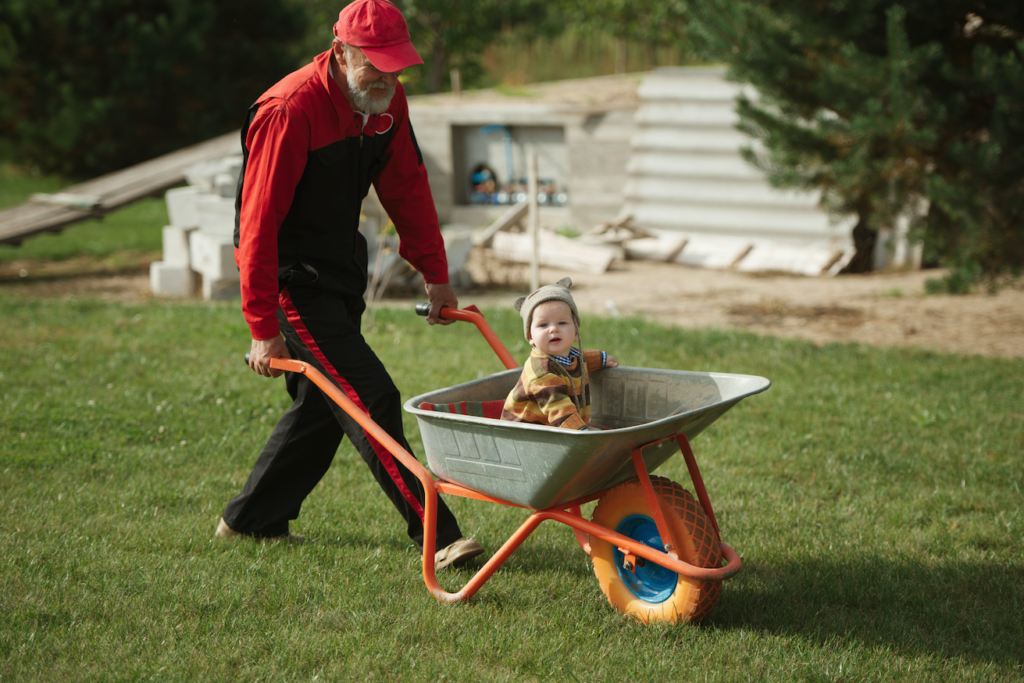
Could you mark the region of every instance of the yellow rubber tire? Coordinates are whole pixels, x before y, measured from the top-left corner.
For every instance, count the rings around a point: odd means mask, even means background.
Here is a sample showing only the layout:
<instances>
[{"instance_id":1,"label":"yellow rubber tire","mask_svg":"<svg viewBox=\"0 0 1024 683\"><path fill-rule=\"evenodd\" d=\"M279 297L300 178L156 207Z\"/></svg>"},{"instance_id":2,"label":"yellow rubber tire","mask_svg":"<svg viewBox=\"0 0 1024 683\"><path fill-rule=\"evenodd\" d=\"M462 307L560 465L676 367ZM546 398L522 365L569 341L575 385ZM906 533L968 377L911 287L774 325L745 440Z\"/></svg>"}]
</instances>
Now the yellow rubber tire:
<instances>
[{"instance_id":1,"label":"yellow rubber tire","mask_svg":"<svg viewBox=\"0 0 1024 683\"><path fill-rule=\"evenodd\" d=\"M602 590L612 605L618 610L645 623L658 622L677 623L682 621L699 622L710 614L717 603L721 588L721 581L698 580L677 574L655 564L638 559L635 573L623 567L623 556L613 544L591 536L592 558L596 575ZM692 565L702 567L717 567L721 565L721 550L713 527L702 508L692 495L678 484L664 477L650 477L654 490L663 503L662 507L667 523L680 546L677 550L680 559ZM664 549L639 480L631 480L618 485L602 496L592 518L595 523L660 550Z\"/></svg>"}]
</instances>

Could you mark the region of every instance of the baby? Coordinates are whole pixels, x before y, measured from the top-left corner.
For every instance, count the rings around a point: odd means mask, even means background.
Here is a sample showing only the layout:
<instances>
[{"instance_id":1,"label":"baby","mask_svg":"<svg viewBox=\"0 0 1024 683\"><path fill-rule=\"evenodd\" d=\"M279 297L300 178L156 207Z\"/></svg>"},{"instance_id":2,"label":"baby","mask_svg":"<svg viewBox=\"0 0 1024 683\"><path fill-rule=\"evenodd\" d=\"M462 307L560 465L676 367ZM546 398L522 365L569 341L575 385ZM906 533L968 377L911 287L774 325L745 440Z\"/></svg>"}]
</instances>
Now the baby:
<instances>
[{"instance_id":1,"label":"baby","mask_svg":"<svg viewBox=\"0 0 1024 683\"><path fill-rule=\"evenodd\" d=\"M581 351L572 345L579 340L579 315L569 290L572 280L564 278L554 285L547 285L516 301L515 306L523 318L525 337L533 348L516 385L505 400L500 419L586 431L590 413L589 372L618 365L615 358L602 351Z\"/></svg>"}]
</instances>

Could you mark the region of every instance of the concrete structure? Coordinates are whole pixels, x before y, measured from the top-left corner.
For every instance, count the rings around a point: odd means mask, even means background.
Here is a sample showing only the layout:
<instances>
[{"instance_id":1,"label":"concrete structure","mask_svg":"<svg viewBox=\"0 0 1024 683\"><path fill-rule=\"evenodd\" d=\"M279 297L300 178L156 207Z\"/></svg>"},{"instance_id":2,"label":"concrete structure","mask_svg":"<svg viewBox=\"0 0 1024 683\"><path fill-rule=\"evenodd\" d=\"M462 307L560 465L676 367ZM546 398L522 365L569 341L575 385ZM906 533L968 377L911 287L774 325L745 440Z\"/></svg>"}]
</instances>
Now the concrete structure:
<instances>
[{"instance_id":1,"label":"concrete structure","mask_svg":"<svg viewBox=\"0 0 1024 683\"><path fill-rule=\"evenodd\" d=\"M722 68L667 68L648 73L531 85L515 91L492 90L410 97L410 116L429 174L434 200L448 242L452 282L468 284L463 267L469 231L478 231L508 212L511 204L523 199L526 149L531 146L538 151L538 174L545 187L540 209L540 225L553 229L570 227L582 233L599 224L620 223L630 215L635 226L657 237L626 244L622 254L708 268L734 268L741 271L783 271L809 275L836 274L853 255L851 217L832 222L813 193L776 190L739 153L751 141L736 130L735 100L743 86L725 81ZM190 230L190 268L201 275L205 297L238 290L226 260L233 227L233 198L238 166L235 159L200 165L185 174L191 186L168 191L168 207L174 227ZM363 206L371 266L389 270L396 261L394 238L377 239L377 228L387 219L372 191ZM919 253L905 246L906 225L883 234L875 264L908 267L919 261ZM165 260L153 282L171 281L168 268L182 266L169 252L180 253L181 234L165 237ZM475 178L484 169L497 180L492 193L482 194ZM505 244L508 253L520 247Z\"/></svg>"},{"instance_id":2,"label":"concrete structure","mask_svg":"<svg viewBox=\"0 0 1024 683\"><path fill-rule=\"evenodd\" d=\"M746 270L778 270L813 275L838 272L852 256L852 218L833 222L820 206L816 194L776 190L739 153L751 141L736 129L735 99L742 87L726 81L720 68L667 68L650 73L532 85L513 95L492 91L410 98L410 114L429 172L441 221L478 229L500 217L509 207L472 203L470 174L484 163L502 179L522 175L524 150L531 143L539 149L539 177L554 179L567 198L565 205L541 207L541 224L553 228L570 225L580 232L629 214L637 226L664 236L664 245L678 245L678 238L686 241L673 260L685 265Z\"/></svg>"},{"instance_id":3,"label":"concrete structure","mask_svg":"<svg viewBox=\"0 0 1024 683\"><path fill-rule=\"evenodd\" d=\"M647 75L639 88L640 105L637 109L622 213L632 215L640 227L684 234L689 242L676 259L681 263L711 267L733 267L745 271L779 270L811 275L838 271L853 255L852 235L853 217L833 222L821 207L816 193L777 190L769 185L761 173L742 158L740 150L753 142L736 129L735 100L745 87L724 80L724 68L664 68ZM758 93L747 87L744 93L755 100Z\"/></svg>"},{"instance_id":4,"label":"concrete structure","mask_svg":"<svg viewBox=\"0 0 1024 683\"><path fill-rule=\"evenodd\" d=\"M241 168L241 155L231 155L212 161L205 161L185 170L187 186L170 189L165 195L171 225L163 229L163 260L150 264L151 287L155 295L165 297L187 297L199 293L205 299L230 299L240 295L240 279L234 256L235 190ZM370 276L378 268L388 274L386 281L409 283L419 276L398 257L398 243L395 237L377 237L381 214L379 209L372 210L372 198L367 204L367 216L360 227L368 241ZM472 245L470 232L456 229L444 231L451 283L457 286L469 286L472 282L465 266Z\"/></svg>"},{"instance_id":5,"label":"concrete structure","mask_svg":"<svg viewBox=\"0 0 1024 683\"><path fill-rule=\"evenodd\" d=\"M229 299L239 295L240 282L233 251L234 209L234 190L241 167L241 155L230 155L211 161L204 161L184 170L184 176L189 185L168 190L165 196L170 224L163 229L163 260L150 265L151 288L156 296L185 297L200 291L204 299Z\"/></svg>"},{"instance_id":6,"label":"concrete structure","mask_svg":"<svg viewBox=\"0 0 1024 683\"><path fill-rule=\"evenodd\" d=\"M410 97L410 117L428 169L435 202L441 221L479 229L505 213L509 206L472 203L470 175L479 164L487 164L503 183L525 177L525 149L532 144L538 151L538 177L554 181L556 191L567 195L564 205L541 205L540 223L553 228L570 225L582 230L616 216L622 207L626 175L640 75L634 74L531 85L514 93L495 90L464 92L459 98L449 94Z\"/></svg>"},{"instance_id":7,"label":"concrete structure","mask_svg":"<svg viewBox=\"0 0 1024 683\"><path fill-rule=\"evenodd\" d=\"M163 261L150 264L150 280L151 288L155 295L163 297L186 297L191 295L195 289L194 272L187 266L175 266Z\"/></svg>"}]
</instances>

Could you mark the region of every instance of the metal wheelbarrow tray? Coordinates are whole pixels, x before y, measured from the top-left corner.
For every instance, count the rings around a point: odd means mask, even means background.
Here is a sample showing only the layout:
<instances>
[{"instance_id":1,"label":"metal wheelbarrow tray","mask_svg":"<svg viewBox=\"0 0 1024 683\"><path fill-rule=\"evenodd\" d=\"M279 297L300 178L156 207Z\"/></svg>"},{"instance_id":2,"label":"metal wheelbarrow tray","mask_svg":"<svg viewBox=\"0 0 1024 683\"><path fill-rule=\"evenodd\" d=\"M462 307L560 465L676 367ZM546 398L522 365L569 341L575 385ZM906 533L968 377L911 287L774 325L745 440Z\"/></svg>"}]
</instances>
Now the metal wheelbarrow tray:
<instances>
[{"instance_id":1,"label":"metal wheelbarrow tray","mask_svg":"<svg viewBox=\"0 0 1024 683\"><path fill-rule=\"evenodd\" d=\"M642 446L661 441L642 453L647 472L653 472L680 449L674 440L660 441L681 433L690 441L742 399L767 389L771 383L765 378L747 375L619 367L591 373L591 423L603 431L577 431L422 409L421 404L451 404L504 400L515 384L521 371L512 370L414 397L403 406L417 418L430 470L438 477L520 506L537 510L557 506L612 487L637 475L630 453Z\"/></svg>"}]
</instances>

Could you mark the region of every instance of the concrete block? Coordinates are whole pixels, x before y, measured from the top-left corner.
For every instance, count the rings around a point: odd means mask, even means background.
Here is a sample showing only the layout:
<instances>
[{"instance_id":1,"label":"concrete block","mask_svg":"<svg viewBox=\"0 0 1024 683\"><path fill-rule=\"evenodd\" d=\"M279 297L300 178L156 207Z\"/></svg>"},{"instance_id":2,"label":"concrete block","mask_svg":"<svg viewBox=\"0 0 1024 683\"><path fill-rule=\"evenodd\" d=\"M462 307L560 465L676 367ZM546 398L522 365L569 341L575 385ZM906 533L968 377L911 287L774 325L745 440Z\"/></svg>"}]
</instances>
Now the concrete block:
<instances>
[{"instance_id":1,"label":"concrete block","mask_svg":"<svg viewBox=\"0 0 1024 683\"><path fill-rule=\"evenodd\" d=\"M386 277L389 272L401 267L404 262L398 254L396 249L393 250L380 252L375 251L370 255L367 268L368 274L371 278L375 276L379 278Z\"/></svg>"},{"instance_id":2,"label":"concrete block","mask_svg":"<svg viewBox=\"0 0 1024 683\"><path fill-rule=\"evenodd\" d=\"M444 230L442 234L444 241L447 259L450 273L457 270L463 269L468 259L473 246L472 232L468 230L455 231L451 230Z\"/></svg>"},{"instance_id":3,"label":"concrete block","mask_svg":"<svg viewBox=\"0 0 1024 683\"><path fill-rule=\"evenodd\" d=\"M636 260L648 260L664 262L670 262L675 260L687 243L686 237L680 236L663 235L652 237L642 237L627 240L622 243L627 259Z\"/></svg>"},{"instance_id":4,"label":"concrete block","mask_svg":"<svg viewBox=\"0 0 1024 683\"><path fill-rule=\"evenodd\" d=\"M467 289L473 286L472 276L466 268L470 253L474 247L472 231L468 229L454 229L450 227L442 232L445 244L446 255L448 263L449 282L454 288Z\"/></svg>"},{"instance_id":5,"label":"concrete block","mask_svg":"<svg viewBox=\"0 0 1024 683\"><path fill-rule=\"evenodd\" d=\"M202 295L205 300L227 300L240 297L240 280L217 280L203 276L201 288Z\"/></svg>"},{"instance_id":6,"label":"concrete block","mask_svg":"<svg viewBox=\"0 0 1024 683\"><path fill-rule=\"evenodd\" d=\"M186 228L170 225L163 228L162 236L163 262L169 266L183 267L188 268L190 264L189 237L194 228Z\"/></svg>"},{"instance_id":7,"label":"concrete block","mask_svg":"<svg viewBox=\"0 0 1024 683\"><path fill-rule=\"evenodd\" d=\"M234 258L234 247L231 239L208 234L201 231L194 231L191 236L189 243L191 268L203 275L204 285L207 280L217 281L222 280L235 281L239 280L239 275Z\"/></svg>"},{"instance_id":8,"label":"concrete block","mask_svg":"<svg viewBox=\"0 0 1024 683\"><path fill-rule=\"evenodd\" d=\"M233 177L228 183L234 186L241 171L242 163L242 154L231 155L218 159L200 162L184 170L184 176L189 185L201 188L204 193L217 193L219 185L225 184L223 178L217 179L222 173Z\"/></svg>"},{"instance_id":9,"label":"concrete block","mask_svg":"<svg viewBox=\"0 0 1024 683\"><path fill-rule=\"evenodd\" d=\"M165 199L167 206L170 223L177 227L196 227L200 224L196 206L198 199L203 194L200 187L187 186L186 187L172 188L165 193Z\"/></svg>"},{"instance_id":10,"label":"concrete block","mask_svg":"<svg viewBox=\"0 0 1024 683\"><path fill-rule=\"evenodd\" d=\"M234 199L211 194L201 196L197 203L198 223L200 232L210 235L224 236L233 240L235 214Z\"/></svg>"},{"instance_id":11,"label":"concrete block","mask_svg":"<svg viewBox=\"0 0 1024 683\"><path fill-rule=\"evenodd\" d=\"M150 269L151 288L155 296L164 297L190 297L193 292L193 273L187 265L183 267L162 262L153 262Z\"/></svg>"},{"instance_id":12,"label":"concrete block","mask_svg":"<svg viewBox=\"0 0 1024 683\"><path fill-rule=\"evenodd\" d=\"M362 225L360 229L367 241L368 261L368 275L373 276L383 277L395 268L402 260L398 254L399 240L396 235L381 235L376 231L364 230Z\"/></svg>"},{"instance_id":13,"label":"concrete block","mask_svg":"<svg viewBox=\"0 0 1024 683\"><path fill-rule=\"evenodd\" d=\"M468 289L474 286L474 282L471 273L464 268L456 269L449 269L449 284L455 289Z\"/></svg>"},{"instance_id":14,"label":"concrete block","mask_svg":"<svg viewBox=\"0 0 1024 683\"><path fill-rule=\"evenodd\" d=\"M217 174L213 180L214 192L219 196L234 200L237 193L237 186L238 178L237 174L223 172Z\"/></svg>"},{"instance_id":15,"label":"concrete block","mask_svg":"<svg viewBox=\"0 0 1024 683\"><path fill-rule=\"evenodd\" d=\"M897 219L895 228L881 228L878 233L872 258L874 270L920 270L923 257L923 244L919 242L912 242L909 238L909 220L904 215Z\"/></svg>"}]
</instances>

